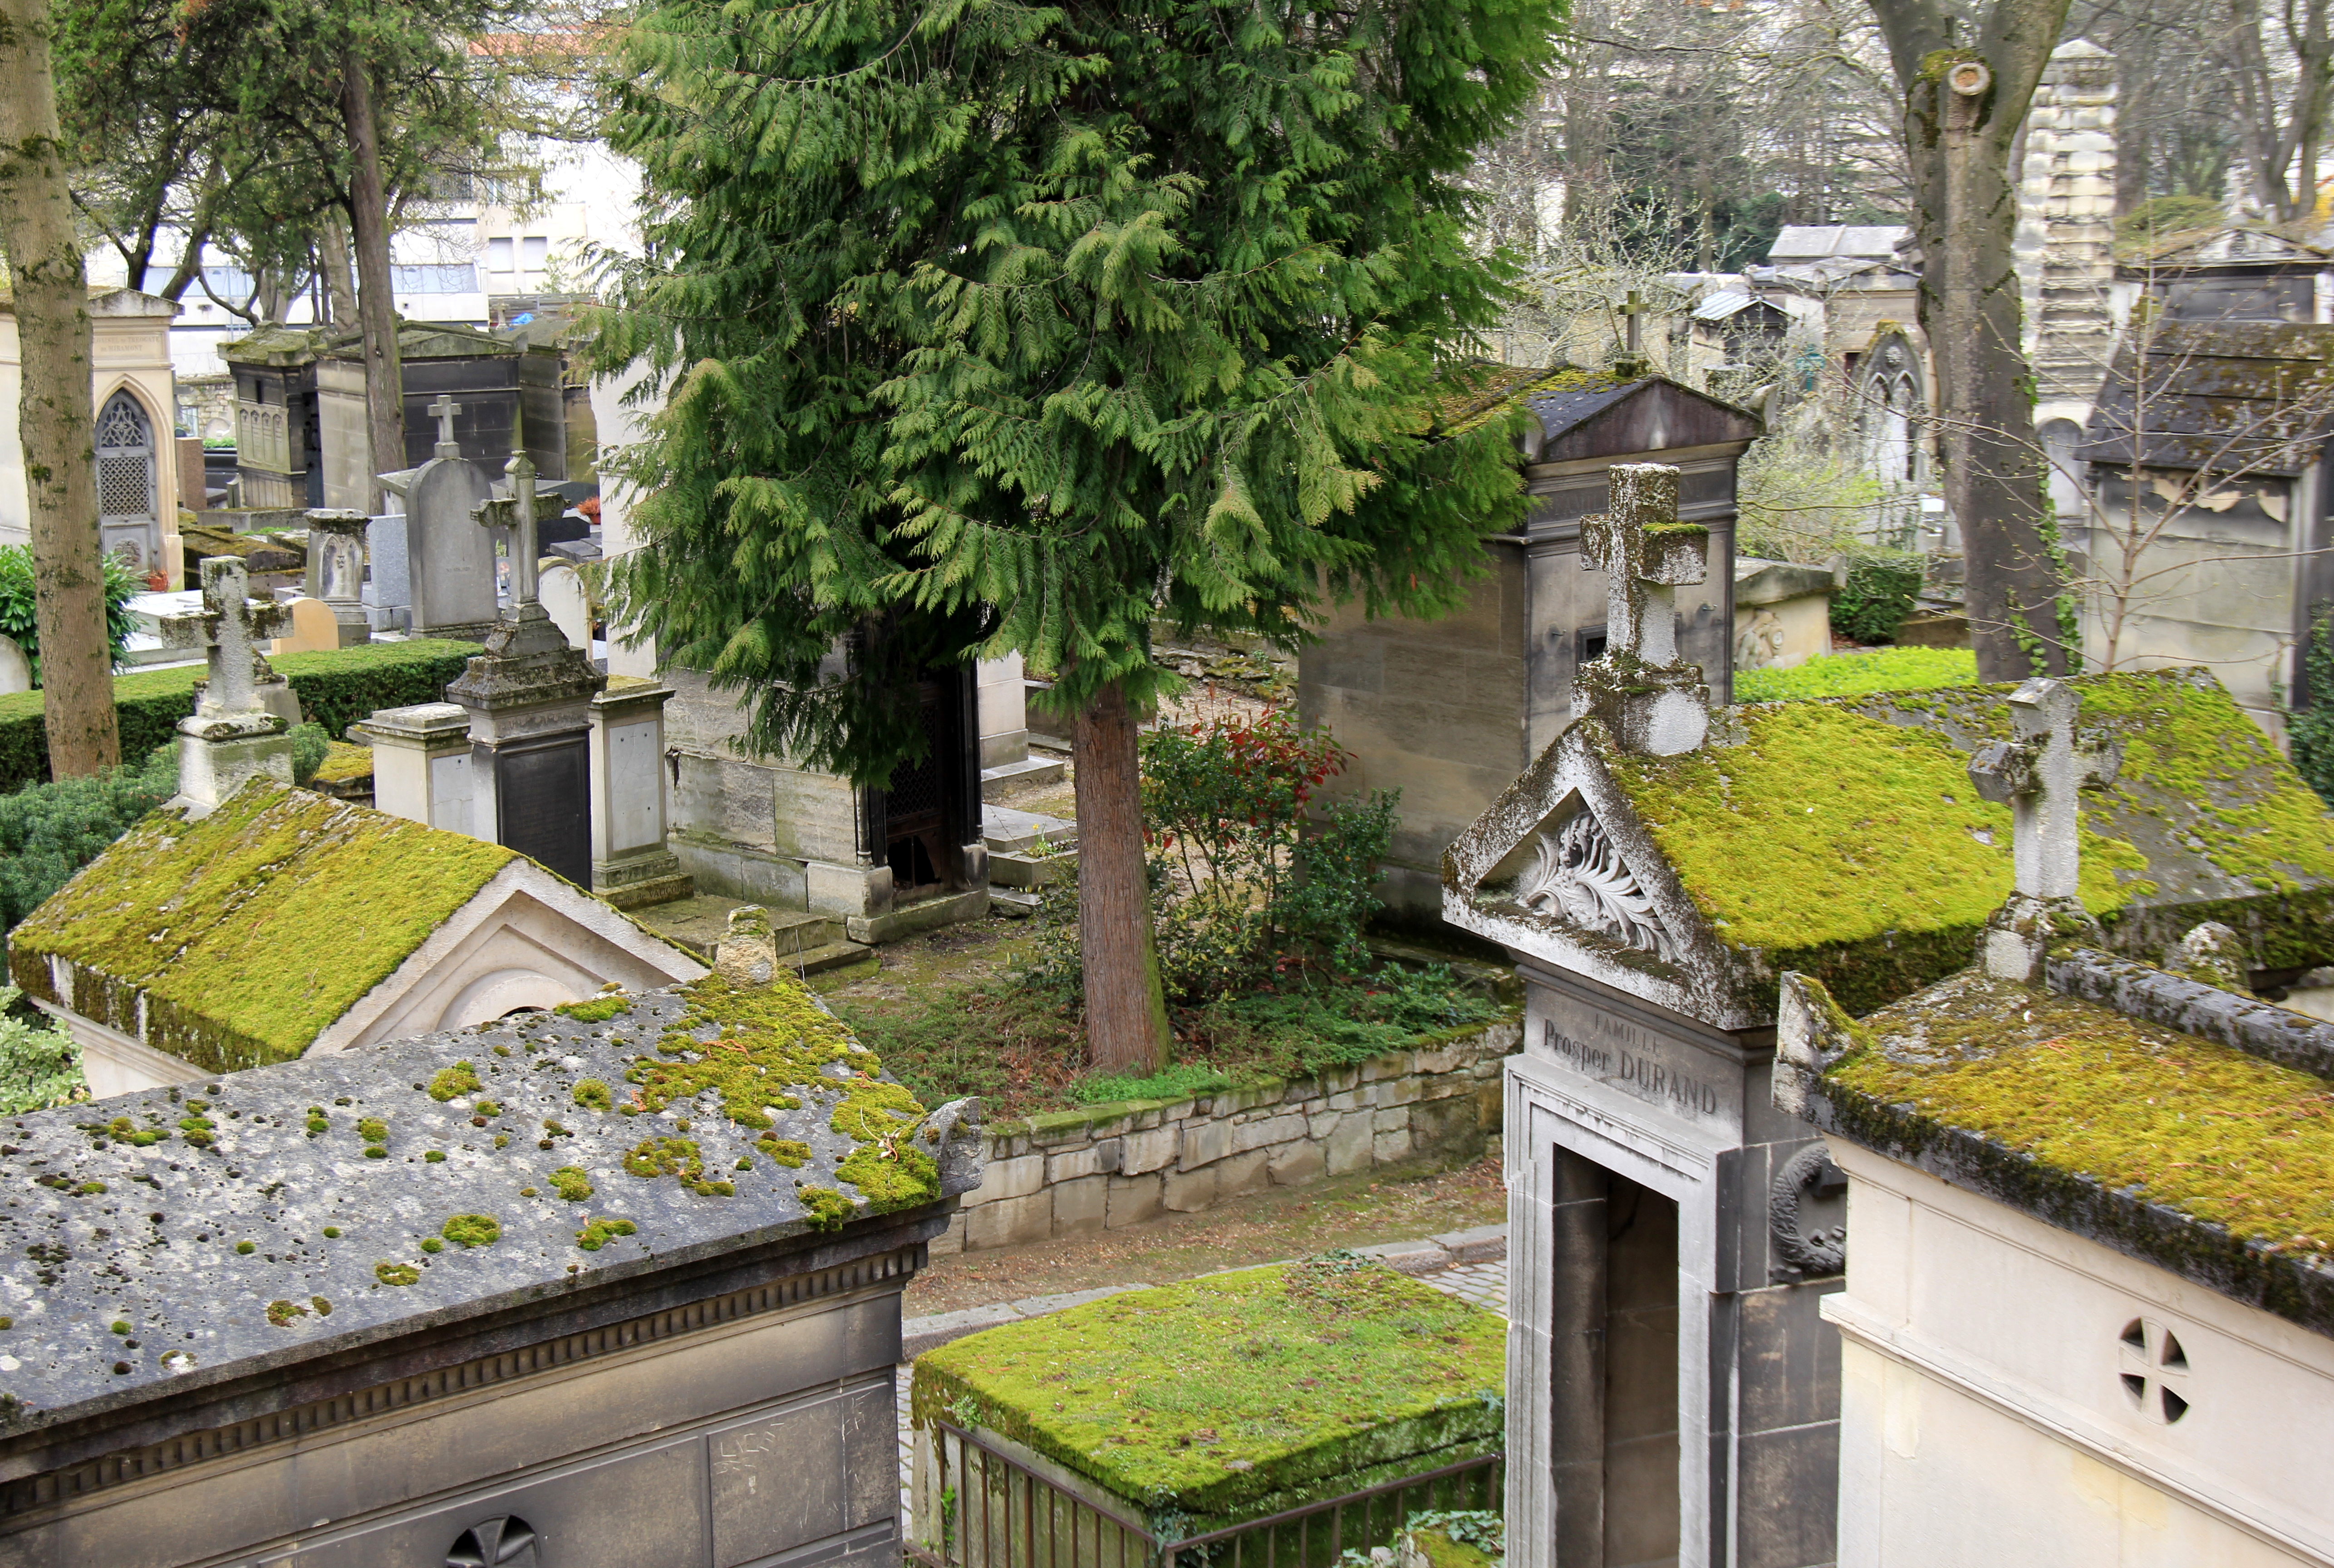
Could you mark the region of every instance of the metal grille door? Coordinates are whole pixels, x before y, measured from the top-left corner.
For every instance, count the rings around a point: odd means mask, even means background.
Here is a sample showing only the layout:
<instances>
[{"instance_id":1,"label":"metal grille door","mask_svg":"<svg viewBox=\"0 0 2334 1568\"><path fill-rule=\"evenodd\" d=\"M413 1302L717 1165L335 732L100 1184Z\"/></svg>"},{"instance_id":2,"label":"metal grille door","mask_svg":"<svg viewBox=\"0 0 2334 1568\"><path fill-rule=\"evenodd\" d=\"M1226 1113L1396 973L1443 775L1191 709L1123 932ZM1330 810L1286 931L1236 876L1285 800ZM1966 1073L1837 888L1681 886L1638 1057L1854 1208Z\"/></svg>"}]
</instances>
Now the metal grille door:
<instances>
[{"instance_id":1,"label":"metal grille door","mask_svg":"<svg viewBox=\"0 0 2334 1568\"><path fill-rule=\"evenodd\" d=\"M139 568L151 567L157 524L156 464L149 423L139 401L124 390L109 399L96 424L96 476L103 547L126 554Z\"/></svg>"}]
</instances>

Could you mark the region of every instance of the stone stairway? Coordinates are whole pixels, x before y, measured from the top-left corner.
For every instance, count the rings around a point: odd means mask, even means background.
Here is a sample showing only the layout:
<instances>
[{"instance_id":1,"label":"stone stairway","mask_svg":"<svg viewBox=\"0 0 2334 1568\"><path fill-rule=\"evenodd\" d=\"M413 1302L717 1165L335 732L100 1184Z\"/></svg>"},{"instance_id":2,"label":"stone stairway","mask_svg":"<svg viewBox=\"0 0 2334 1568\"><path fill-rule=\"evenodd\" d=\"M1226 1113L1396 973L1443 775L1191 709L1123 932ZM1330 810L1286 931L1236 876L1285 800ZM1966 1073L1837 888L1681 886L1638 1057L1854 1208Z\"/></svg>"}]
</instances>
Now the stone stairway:
<instances>
[{"instance_id":1,"label":"stone stairway","mask_svg":"<svg viewBox=\"0 0 2334 1568\"><path fill-rule=\"evenodd\" d=\"M988 851L992 908L1003 914L1034 913L1040 902L1039 889L1075 879L1077 824L1073 821L990 804L982 808L983 835Z\"/></svg>"},{"instance_id":2,"label":"stone stairway","mask_svg":"<svg viewBox=\"0 0 2334 1568\"><path fill-rule=\"evenodd\" d=\"M860 961L873 952L870 947L845 939L842 917L797 910L766 909L782 957L799 973L815 973ZM748 906L746 900L707 895L632 910L632 917L661 936L710 963L732 910Z\"/></svg>"}]
</instances>

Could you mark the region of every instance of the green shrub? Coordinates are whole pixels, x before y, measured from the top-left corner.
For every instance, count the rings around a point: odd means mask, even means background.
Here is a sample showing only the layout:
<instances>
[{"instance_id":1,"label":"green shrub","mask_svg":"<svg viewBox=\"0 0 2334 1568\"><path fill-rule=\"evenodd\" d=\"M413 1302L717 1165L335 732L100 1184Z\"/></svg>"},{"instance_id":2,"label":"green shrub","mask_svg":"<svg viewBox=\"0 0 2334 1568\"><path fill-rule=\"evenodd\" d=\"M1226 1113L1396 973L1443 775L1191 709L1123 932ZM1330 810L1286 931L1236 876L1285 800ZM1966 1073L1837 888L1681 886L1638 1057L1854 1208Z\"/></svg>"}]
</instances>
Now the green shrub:
<instances>
[{"instance_id":1,"label":"green shrub","mask_svg":"<svg viewBox=\"0 0 2334 1568\"><path fill-rule=\"evenodd\" d=\"M17 1115L89 1098L88 1090L71 1036L59 1025L27 1019L21 992L12 985L0 984L0 1115Z\"/></svg>"},{"instance_id":2,"label":"green shrub","mask_svg":"<svg viewBox=\"0 0 2334 1568\"><path fill-rule=\"evenodd\" d=\"M1357 973L1369 963L1363 928L1379 906L1371 887L1391 840L1396 795L1380 792L1309 810L1321 785L1343 769L1347 758L1323 730L1301 731L1284 710L1269 710L1255 722L1230 719L1157 729L1143 736L1144 822L1158 919L1162 969L1171 996L1204 998L1290 966L1318 965L1338 974Z\"/></svg>"},{"instance_id":3,"label":"green shrub","mask_svg":"<svg viewBox=\"0 0 2334 1568\"><path fill-rule=\"evenodd\" d=\"M29 545L0 545L0 632L17 642L32 665L33 680L39 685L40 674L33 561ZM126 608L128 599L146 590L146 582L134 575L120 557L107 552L100 557L104 580L109 640L117 658L138 626Z\"/></svg>"},{"instance_id":4,"label":"green shrub","mask_svg":"<svg viewBox=\"0 0 2334 1568\"><path fill-rule=\"evenodd\" d=\"M1876 552L1850 557L1845 582L1830 601L1830 623L1833 632L1866 645L1894 642L1902 623L1913 607L1922 583L1923 567L1918 556Z\"/></svg>"},{"instance_id":5,"label":"green shrub","mask_svg":"<svg viewBox=\"0 0 2334 1568\"><path fill-rule=\"evenodd\" d=\"M1794 669L1738 670L1734 677L1734 697L1738 703L1770 702L1886 690L1904 690L1978 684L1975 657L1971 649L1890 647L1866 652L1840 654L1809 659Z\"/></svg>"},{"instance_id":6,"label":"green shrub","mask_svg":"<svg viewBox=\"0 0 2334 1568\"><path fill-rule=\"evenodd\" d=\"M334 737L377 709L443 700L444 687L462 673L468 658L481 651L476 644L438 640L417 640L284 656L270 661L297 694L305 717ZM122 756L144 756L172 737L177 721L192 712L192 688L207 674L201 665L121 675L113 681ZM48 777L42 692L0 696L0 793L14 791Z\"/></svg>"}]
</instances>

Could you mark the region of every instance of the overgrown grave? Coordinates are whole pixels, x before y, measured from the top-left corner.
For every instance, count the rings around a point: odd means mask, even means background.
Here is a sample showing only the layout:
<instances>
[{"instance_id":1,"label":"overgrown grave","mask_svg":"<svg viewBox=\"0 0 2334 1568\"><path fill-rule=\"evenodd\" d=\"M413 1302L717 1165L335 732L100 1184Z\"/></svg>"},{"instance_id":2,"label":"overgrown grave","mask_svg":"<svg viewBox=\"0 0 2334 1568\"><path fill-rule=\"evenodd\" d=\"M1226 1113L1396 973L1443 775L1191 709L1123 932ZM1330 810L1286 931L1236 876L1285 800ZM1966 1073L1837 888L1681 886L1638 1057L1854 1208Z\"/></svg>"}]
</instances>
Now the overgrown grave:
<instances>
[{"instance_id":1,"label":"overgrown grave","mask_svg":"<svg viewBox=\"0 0 2334 1568\"><path fill-rule=\"evenodd\" d=\"M1049 1544L1075 1561L1108 1561L1112 1529L1163 1545L1499 1454L1503 1441L1506 1325L1501 1318L1350 1254L1332 1252L1302 1262L1228 1273L1118 1295L1056 1314L971 1334L918 1358L912 1379L914 1537L969 1565L1006 1563L1008 1508L1015 1515L1014 1561L1047 1561ZM1365 1539L1358 1513L1344 1522L1345 1545L1381 1544L1398 1522L1380 1505L1378 1542ZM1489 1496L1490 1465L1468 1473L1479 1507ZM1261 1534L1246 1544L1249 1561L1265 1560Z\"/></svg>"},{"instance_id":2,"label":"overgrown grave","mask_svg":"<svg viewBox=\"0 0 2334 1568\"><path fill-rule=\"evenodd\" d=\"M897 1505L892 1377L900 1292L979 1168L965 1106L922 1106L794 980L754 987L714 976L666 993L622 994L511 1020L10 1119L0 1129L0 1556L124 1564L234 1560L329 1545L347 1562L461 1561L465 1537L534 1535L622 1548L598 1560L706 1565L888 1543Z\"/></svg>"}]
</instances>

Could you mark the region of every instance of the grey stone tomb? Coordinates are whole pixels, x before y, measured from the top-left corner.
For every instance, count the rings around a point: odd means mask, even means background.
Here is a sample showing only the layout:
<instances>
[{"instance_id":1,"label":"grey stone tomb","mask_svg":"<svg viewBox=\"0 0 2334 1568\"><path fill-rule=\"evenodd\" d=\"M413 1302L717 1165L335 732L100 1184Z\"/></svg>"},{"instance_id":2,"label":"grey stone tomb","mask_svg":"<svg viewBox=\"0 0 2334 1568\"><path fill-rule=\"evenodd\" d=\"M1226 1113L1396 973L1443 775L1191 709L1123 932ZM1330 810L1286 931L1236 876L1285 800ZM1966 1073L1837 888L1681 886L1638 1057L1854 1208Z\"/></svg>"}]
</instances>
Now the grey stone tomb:
<instances>
[{"instance_id":1,"label":"grey stone tomb","mask_svg":"<svg viewBox=\"0 0 2334 1568\"><path fill-rule=\"evenodd\" d=\"M283 606L247 598L248 574L241 560L213 556L201 563L203 610L198 614L170 617L159 623L166 640L176 646L207 649L208 674L194 715L178 723L178 793L172 803L206 815L251 776L264 772L288 785L293 780L286 720L268 707L263 685L281 683L259 649L289 624L289 612Z\"/></svg>"},{"instance_id":2,"label":"grey stone tomb","mask_svg":"<svg viewBox=\"0 0 2334 1568\"><path fill-rule=\"evenodd\" d=\"M534 466L522 447L510 457L506 495L482 500L473 510L472 533L483 538L495 527L511 532L511 603L487 638L486 649L447 690L447 697L468 709L472 751L470 832L529 856L582 887L592 887L592 774L588 743L592 699L606 683L584 652L572 648L535 596L535 524L556 495L538 495Z\"/></svg>"},{"instance_id":3,"label":"grey stone tomb","mask_svg":"<svg viewBox=\"0 0 2334 1568\"><path fill-rule=\"evenodd\" d=\"M470 639L482 637L497 614L497 569L493 538L473 521L477 508L491 498L493 486L486 471L462 457L450 431L458 405L443 396L430 407L440 426L433 457L415 471L403 489L405 579L410 604L409 628L415 635Z\"/></svg>"},{"instance_id":4,"label":"grey stone tomb","mask_svg":"<svg viewBox=\"0 0 2334 1568\"><path fill-rule=\"evenodd\" d=\"M366 543L371 519L362 510L312 508L304 514L309 526L309 592L330 609L339 631L339 646L349 647L371 641L371 630L362 601Z\"/></svg>"},{"instance_id":5,"label":"grey stone tomb","mask_svg":"<svg viewBox=\"0 0 2334 1568\"><path fill-rule=\"evenodd\" d=\"M790 1085L804 1105L736 1122L715 1108L680 1124L640 1105L626 1074L689 1059L653 1049L676 1026L705 1043L719 1026L688 1021L696 998L654 991L590 1024L545 1013L11 1119L0 1154L0 1296L14 1323L0 1338L0 1562L134 1568L325 1568L495 1563L547 1568L740 1568L767 1564L897 1564L901 1540L894 1380L903 1289L979 1174L979 1130L958 1102L919 1116L884 1111L895 1160L921 1162L887 1213L842 1167L878 1148L833 1130L841 1063ZM752 1023L735 1023L744 1050L798 1046Z\"/></svg>"}]
</instances>

